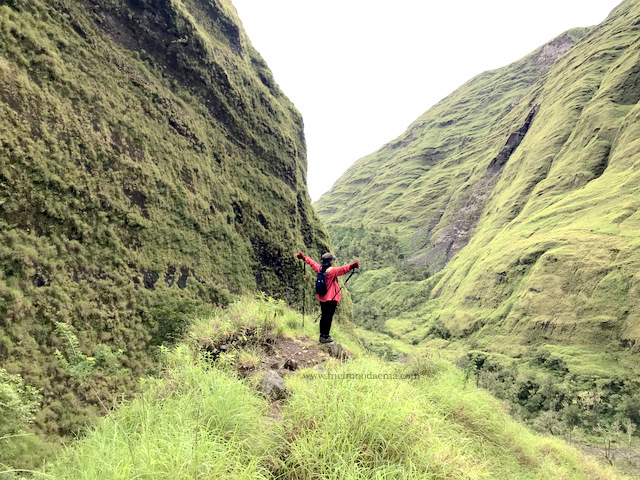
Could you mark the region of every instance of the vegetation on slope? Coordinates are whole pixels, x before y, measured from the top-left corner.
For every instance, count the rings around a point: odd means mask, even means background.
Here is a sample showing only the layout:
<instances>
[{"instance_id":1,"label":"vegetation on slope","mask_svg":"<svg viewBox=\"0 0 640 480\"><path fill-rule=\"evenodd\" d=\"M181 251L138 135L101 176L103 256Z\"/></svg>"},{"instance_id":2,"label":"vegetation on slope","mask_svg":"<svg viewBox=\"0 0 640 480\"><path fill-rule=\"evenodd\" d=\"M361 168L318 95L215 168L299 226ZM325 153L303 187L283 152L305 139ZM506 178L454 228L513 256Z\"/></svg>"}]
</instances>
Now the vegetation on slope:
<instances>
[{"instance_id":1,"label":"vegetation on slope","mask_svg":"<svg viewBox=\"0 0 640 480\"><path fill-rule=\"evenodd\" d=\"M479 75L425 113L399 138L356 163L316 205L339 248L339 255L360 255L366 270L369 261L376 260L351 286L359 302L353 307L358 324L384 333L398 342L414 345L436 344L459 353L459 345L492 353L484 371L485 385L512 401L523 417L533 420L540 412L563 419L562 428L570 429L583 392L603 392L596 420L585 412L585 428L591 432L629 421L640 425L638 366L640 316L640 230L639 69L640 4L625 0L600 26L568 32L525 58L506 67ZM567 367L554 372L535 360L548 354ZM423 269L408 276L397 265L412 265ZM382 350L385 339L366 334ZM392 245L382 256L375 245Z\"/></svg>"},{"instance_id":2,"label":"vegetation on slope","mask_svg":"<svg viewBox=\"0 0 640 480\"><path fill-rule=\"evenodd\" d=\"M516 478L523 479L599 479L616 478L615 474L597 465L560 440L534 435L503 413L497 401L465 380L465 374L443 359L422 355L404 364L384 362L366 355L339 323L335 336L357 353L357 358L342 362L335 359L325 364L327 370L301 369L286 377L287 398L273 403L255 391L257 374L244 380L238 373L242 353L260 351L260 342L276 335L295 336L315 335L315 325L300 326L301 318L278 302L246 300L227 309L215 312L212 317L200 319L191 332L189 342L163 354L165 368L161 377L145 379L141 397L125 403L68 449L56 463L46 468L45 475L58 479L201 478L253 478L434 479ZM213 360L208 352L195 346L212 342L208 333L223 331L243 337L248 329L255 333L248 343Z\"/></svg>"},{"instance_id":3,"label":"vegetation on slope","mask_svg":"<svg viewBox=\"0 0 640 480\"><path fill-rule=\"evenodd\" d=\"M302 249L317 254L328 247L327 235L312 209L306 187L306 153L301 116L277 86L266 65L247 38L229 0L9 0L0 3L0 219L0 365L10 374L20 374L26 384L40 390L45 398L34 423L45 435L70 435L98 412L96 395L65 372L53 358L61 342L53 333L57 321L68 324L88 357L116 359L119 368L96 379L93 386L108 406L122 390L135 387L137 376L149 371L154 349L184 335L188 317L205 312L208 304L226 304L233 295L260 290L291 302L296 299L297 266L290 253Z\"/></svg>"}]
</instances>

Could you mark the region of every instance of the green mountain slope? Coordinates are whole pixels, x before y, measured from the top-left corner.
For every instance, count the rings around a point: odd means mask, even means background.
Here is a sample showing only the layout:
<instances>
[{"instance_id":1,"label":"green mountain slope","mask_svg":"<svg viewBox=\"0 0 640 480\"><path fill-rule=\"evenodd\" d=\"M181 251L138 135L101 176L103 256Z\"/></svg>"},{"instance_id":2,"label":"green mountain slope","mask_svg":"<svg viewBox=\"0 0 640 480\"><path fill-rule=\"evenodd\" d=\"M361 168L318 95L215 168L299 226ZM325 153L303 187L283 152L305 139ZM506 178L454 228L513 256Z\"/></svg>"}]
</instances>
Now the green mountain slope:
<instances>
[{"instance_id":1,"label":"green mountain slope","mask_svg":"<svg viewBox=\"0 0 640 480\"><path fill-rule=\"evenodd\" d=\"M58 321L71 325L86 353L104 365L117 357L115 373L102 377L96 387L108 404L124 385L136 385L135 377L149 369L152 349L183 335L187 317L210 303L225 304L236 294L260 290L289 301L295 300L297 267L291 253L303 248L316 254L328 248L328 237L312 209L306 186L306 150L301 116L278 87L264 61L250 43L229 0L10 0L0 2L0 275L0 367L21 376L27 384L43 390L44 402L36 421L48 433L70 434L98 410L95 395L60 369L53 356L61 341L52 333Z\"/></svg>"},{"instance_id":2,"label":"green mountain slope","mask_svg":"<svg viewBox=\"0 0 640 480\"><path fill-rule=\"evenodd\" d=\"M369 270L353 283L356 317L363 326L384 331L414 345L436 338L463 339L465 344L519 358L544 345L567 362L572 372L608 378L619 375L638 379L637 345L640 338L640 126L640 3L626 0L600 26L568 32L512 65L477 76L420 117L402 136L354 164L316 205L342 255L362 255L369 261Z\"/></svg>"}]
</instances>

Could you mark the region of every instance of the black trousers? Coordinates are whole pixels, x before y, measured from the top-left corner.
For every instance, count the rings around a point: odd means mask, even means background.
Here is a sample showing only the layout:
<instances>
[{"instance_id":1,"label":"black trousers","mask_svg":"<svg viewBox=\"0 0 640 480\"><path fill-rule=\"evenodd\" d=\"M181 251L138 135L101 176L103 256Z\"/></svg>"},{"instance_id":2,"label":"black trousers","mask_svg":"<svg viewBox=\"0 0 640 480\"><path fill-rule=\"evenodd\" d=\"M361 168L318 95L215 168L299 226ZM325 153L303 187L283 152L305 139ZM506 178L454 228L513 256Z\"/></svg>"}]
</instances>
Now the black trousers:
<instances>
[{"instance_id":1,"label":"black trousers","mask_svg":"<svg viewBox=\"0 0 640 480\"><path fill-rule=\"evenodd\" d=\"M328 301L324 302L320 302L321 309L320 330L320 335L329 335L333 317L335 313L338 303L337 301Z\"/></svg>"}]
</instances>

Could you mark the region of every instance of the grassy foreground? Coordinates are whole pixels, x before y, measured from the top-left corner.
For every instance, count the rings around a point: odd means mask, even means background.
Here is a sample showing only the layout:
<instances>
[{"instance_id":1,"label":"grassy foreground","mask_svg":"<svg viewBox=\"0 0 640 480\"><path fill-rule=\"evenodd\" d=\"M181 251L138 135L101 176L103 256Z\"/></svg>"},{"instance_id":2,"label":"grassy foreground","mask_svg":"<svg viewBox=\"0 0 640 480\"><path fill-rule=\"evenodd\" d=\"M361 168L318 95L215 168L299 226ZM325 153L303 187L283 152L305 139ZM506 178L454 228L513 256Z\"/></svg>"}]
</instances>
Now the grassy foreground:
<instances>
[{"instance_id":1,"label":"grassy foreground","mask_svg":"<svg viewBox=\"0 0 640 480\"><path fill-rule=\"evenodd\" d=\"M316 325L309 321L301 328L301 317L277 301L248 299L196 322L187 340L175 349L165 351L163 376L143 380L142 396L123 404L67 450L56 463L47 467L44 476L59 479L138 479L235 478L268 479L277 478L412 479L608 479L617 477L560 440L535 435L505 414L497 400L465 380L465 374L446 361L424 352L404 364L386 362L366 354L346 325L335 325L334 337L353 352L353 360L341 362L334 359L325 364L326 370L300 369L286 379L288 398L273 404L255 390L256 377L241 380L235 366L246 352L258 353L262 341L280 335L296 337L315 336ZM212 361L200 345L232 338L244 339L244 344Z\"/></svg>"}]
</instances>

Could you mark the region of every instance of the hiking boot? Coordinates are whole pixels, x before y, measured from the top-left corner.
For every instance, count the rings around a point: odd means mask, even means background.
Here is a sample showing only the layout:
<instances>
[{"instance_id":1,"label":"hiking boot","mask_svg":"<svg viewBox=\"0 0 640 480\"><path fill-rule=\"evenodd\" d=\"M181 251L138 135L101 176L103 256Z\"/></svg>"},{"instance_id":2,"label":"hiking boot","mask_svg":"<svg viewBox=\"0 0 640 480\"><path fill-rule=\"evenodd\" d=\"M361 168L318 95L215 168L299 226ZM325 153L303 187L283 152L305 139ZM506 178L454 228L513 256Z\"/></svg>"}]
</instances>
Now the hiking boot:
<instances>
[{"instance_id":1,"label":"hiking boot","mask_svg":"<svg viewBox=\"0 0 640 480\"><path fill-rule=\"evenodd\" d=\"M331 343L334 341L333 338L328 335L323 335L321 334L319 338L319 342L322 343Z\"/></svg>"}]
</instances>

